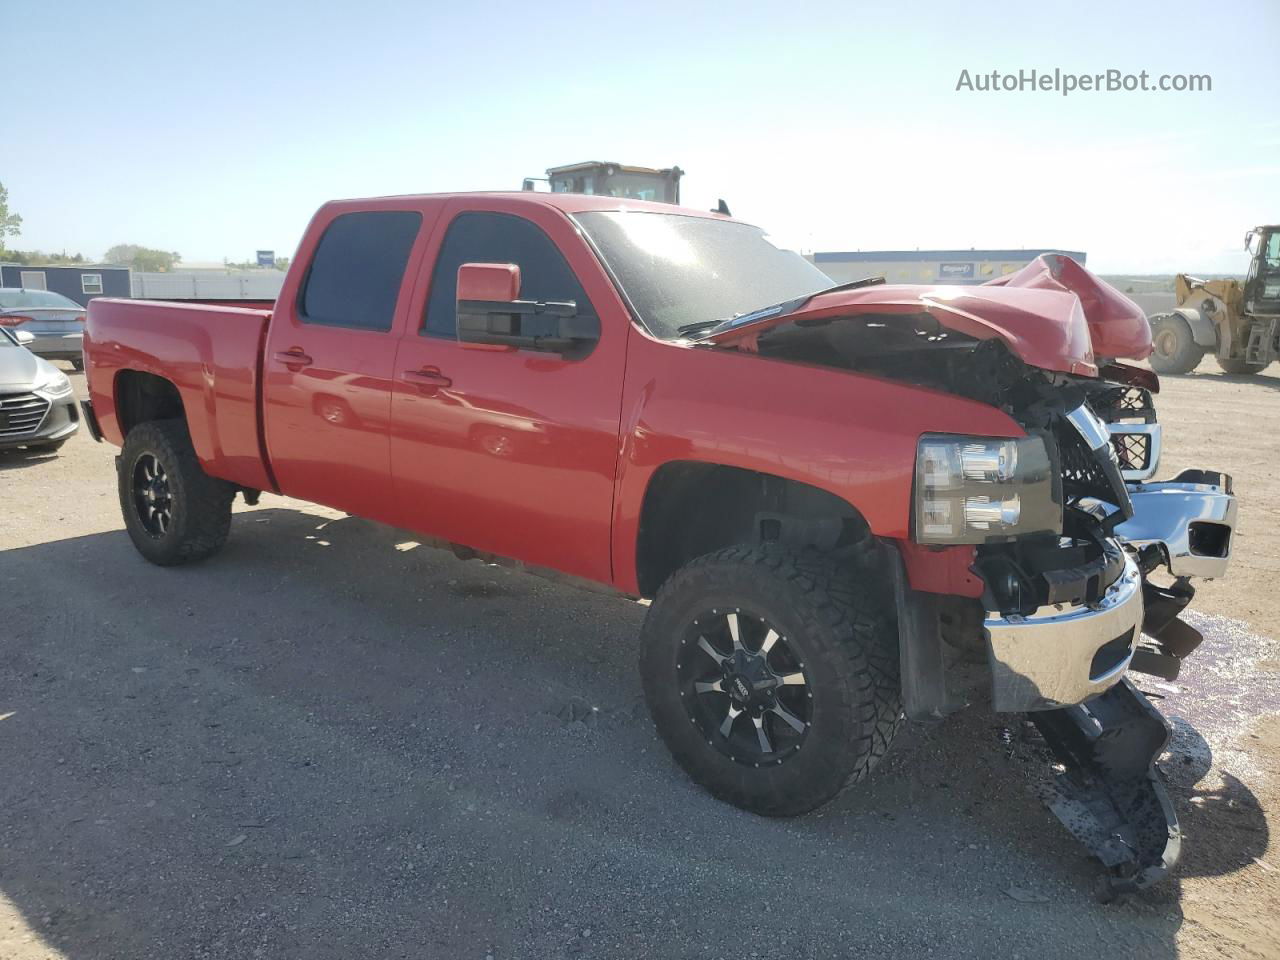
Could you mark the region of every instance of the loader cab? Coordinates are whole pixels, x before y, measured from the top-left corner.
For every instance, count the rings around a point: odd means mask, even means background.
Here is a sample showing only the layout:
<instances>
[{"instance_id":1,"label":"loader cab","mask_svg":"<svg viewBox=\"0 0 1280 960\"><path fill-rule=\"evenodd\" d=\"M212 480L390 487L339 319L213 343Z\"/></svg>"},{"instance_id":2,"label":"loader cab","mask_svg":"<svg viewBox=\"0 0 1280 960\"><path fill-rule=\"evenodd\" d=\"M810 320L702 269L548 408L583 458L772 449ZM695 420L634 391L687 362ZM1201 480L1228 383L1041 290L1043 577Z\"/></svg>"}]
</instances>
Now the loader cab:
<instances>
[{"instance_id":1,"label":"loader cab","mask_svg":"<svg viewBox=\"0 0 1280 960\"><path fill-rule=\"evenodd\" d=\"M1280 314L1280 225L1259 226L1246 235L1246 248L1251 252L1252 257L1244 288L1244 301L1249 312L1270 315Z\"/></svg>"},{"instance_id":2,"label":"loader cab","mask_svg":"<svg viewBox=\"0 0 1280 960\"><path fill-rule=\"evenodd\" d=\"M547 178L527 178L524 182L524 190L534 190L536 181L546 182L551 192L595 195L678 204L680 199L679 186L683 171L678 167L660 169L592 161L550 168L546 172Z\"/></svg>"}]
</instances>

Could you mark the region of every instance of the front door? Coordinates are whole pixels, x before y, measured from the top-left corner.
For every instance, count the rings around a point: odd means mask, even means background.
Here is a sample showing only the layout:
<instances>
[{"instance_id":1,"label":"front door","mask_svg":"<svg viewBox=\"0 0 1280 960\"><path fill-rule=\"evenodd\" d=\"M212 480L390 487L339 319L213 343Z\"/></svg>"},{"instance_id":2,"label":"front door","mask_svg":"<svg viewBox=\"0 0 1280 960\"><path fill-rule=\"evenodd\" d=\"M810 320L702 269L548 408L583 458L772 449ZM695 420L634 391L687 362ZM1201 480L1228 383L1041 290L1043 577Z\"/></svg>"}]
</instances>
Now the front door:
<instances>
[{"instance_id":1,"label":"front door","mask_svg":"<svg viewBox=\"0 0 1280 960\"><path fill-rule=\"evenodd\" d=\"M283 290L270 326L264 361L264 425L269 458L280 490L284 494L376 519L388 519L393 510L389 454L389 419L395 355L407 294L413 283L406 270L423 220L419 211L378 209L339 213L312 231L321 235L299 288Z\"/></svg>"},{"instance_id":2,"label":"front door","mask_svg":"<svg viewBox=\"0 0 1280 960\"><path fill-rule=\"evenodd\" d=\"M609 544L627 321L616 293L563 214L550 208L522 206L522 216L459 200L446 210L441 222L447 225L425 289L419 291L420 314L411 322L399 348L392 408L391 460L402 525L488 552L606 582L611 579ZM580 318L599 320L602 335L591 351L575 358L531 350L494 350L463 346L456 338L456 286L458 267L465 263L512 263L521 267L521 299L576 301Z\"/></svg>"}]
</instances>

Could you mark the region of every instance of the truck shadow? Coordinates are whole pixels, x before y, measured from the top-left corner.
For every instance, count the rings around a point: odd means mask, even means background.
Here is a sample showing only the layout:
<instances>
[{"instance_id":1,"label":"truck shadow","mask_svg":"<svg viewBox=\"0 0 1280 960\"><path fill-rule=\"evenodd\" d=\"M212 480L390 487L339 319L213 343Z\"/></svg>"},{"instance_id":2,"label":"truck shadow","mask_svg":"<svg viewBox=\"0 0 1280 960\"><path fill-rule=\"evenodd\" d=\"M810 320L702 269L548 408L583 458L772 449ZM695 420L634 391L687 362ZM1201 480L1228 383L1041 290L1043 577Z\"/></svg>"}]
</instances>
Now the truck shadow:
<instances>
[{"instance_id":1,"label":"truck shadow","mask_svg":"<svg viewBox=\"0 0 1280 960\"><path fill-rule=\"evenodd\" d=\"M764 820L719 803L686 780L656 738L643 706L635 666L642 606L607 593L585 590L419 547L408 534L356 519L274 507L237 512L227 550L203 565L162 570L145 564L120 530L5 551L0 556L5 625L0 655L0 801L4 811L0 889L33 939L70 957L167 956L572 955L585 947L613 956L830 955L888 936L898 955L988 956L997 942L1011 955L1070 956L1114 947L1116 929L1145 956L1174 957L1181 914L1177 880L1124 906L1100 907L1090 895L1097 869L1032 794L1047 767L1018 720L971 711L938 728L910 727L875 776L817 814L792 820ZM1229 803L1243 843L1237 855L1192 867L1203 873L1234 871L1267 848L1267 825L1255 797L1237 780L1198 804L1186 771L1174 784L1191 833L1219 828L1215 807Z\"/></svg>"}]
</instances>

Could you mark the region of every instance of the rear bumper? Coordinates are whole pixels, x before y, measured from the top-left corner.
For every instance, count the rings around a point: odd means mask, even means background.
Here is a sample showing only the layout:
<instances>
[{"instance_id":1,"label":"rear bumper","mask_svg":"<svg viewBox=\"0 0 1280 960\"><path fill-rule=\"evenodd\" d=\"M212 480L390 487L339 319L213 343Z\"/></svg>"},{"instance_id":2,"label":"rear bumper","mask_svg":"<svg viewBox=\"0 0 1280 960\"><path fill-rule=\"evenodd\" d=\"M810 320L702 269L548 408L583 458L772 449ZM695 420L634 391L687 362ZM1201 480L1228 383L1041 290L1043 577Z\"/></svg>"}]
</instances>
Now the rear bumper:
<instances>
[{"instance_id":1,"label":"rear bumper","mask_svg":"<svg viewBox=\"0 0 1280 960\"><path fill-rule=\"evenodd\" d=\"M35 339L26 347L30 352L47 359L78 360L82 358L83 348L83 334L78 332L73 334L54 334L34 333Z\"/></svg>"},{"instance_id":2,"label":"rear bumper","mask_svg":"<svg viewBox=\"0 0 1280 960\"><path fill-rule=\"evenodd\" d=\"M1027 616L990 614L983 622L992 673L992 696L994 710L1013 712L1044 710L1080 703L1109 689L1122 679L1133 656L1144 615L1142 575L1133 557L1126 553L1122 572L1097 603L1070 606L1063 604L1048 605Z\"/></svg>"}]
</instances>

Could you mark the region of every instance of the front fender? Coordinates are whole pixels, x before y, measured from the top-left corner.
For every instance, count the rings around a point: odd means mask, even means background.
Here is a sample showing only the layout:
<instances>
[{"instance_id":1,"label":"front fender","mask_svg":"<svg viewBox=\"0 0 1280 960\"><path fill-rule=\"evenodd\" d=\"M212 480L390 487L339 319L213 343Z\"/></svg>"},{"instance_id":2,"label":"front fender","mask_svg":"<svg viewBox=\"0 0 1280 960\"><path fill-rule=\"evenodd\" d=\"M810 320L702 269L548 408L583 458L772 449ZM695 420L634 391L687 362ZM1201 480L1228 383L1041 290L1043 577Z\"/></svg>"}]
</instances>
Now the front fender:
<instances>
[{"instance_id":1,"label":"front fender","mask_svg":"<svg viewBox=\"0 0 1280 960\"><path fill-rule=\"evenodd\" d=\"M690 461L734 467L793 480L823 490L848 503L862 516L873 536L902 541L909 537L916 448L921 434L932 432L1015 438L1026 434L1012 418L992 407L950 394L852 372L783 361L732 350L658 341L633 328L623 395L613 529L614 577L621 590L637 591L635 548L645 493L653 474L667 462Z\"/></svg>"}]
</instances>

